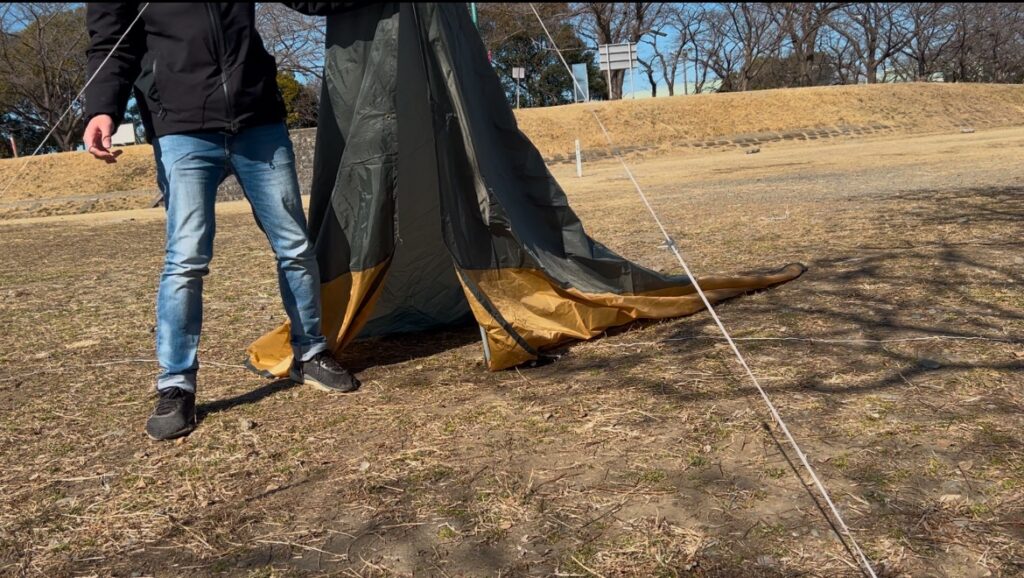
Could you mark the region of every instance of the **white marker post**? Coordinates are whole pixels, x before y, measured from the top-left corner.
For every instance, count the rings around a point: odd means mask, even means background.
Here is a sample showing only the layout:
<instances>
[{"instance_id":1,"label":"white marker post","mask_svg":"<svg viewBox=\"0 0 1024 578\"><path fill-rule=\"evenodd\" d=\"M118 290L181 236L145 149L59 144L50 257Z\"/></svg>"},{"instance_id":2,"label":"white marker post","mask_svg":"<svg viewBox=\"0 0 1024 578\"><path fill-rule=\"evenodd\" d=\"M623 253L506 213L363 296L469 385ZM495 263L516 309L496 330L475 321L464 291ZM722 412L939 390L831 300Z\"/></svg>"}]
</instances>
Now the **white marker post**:
<instances>
[{"instance_id":1,"label":"white marker post","mask_svg":"<svg viewBox=\"0 0 1024 578\"><path fill-rule=\"evenodd\" d=\"M581 148L579 139L575 139L575 150L576 162L577 176L581 178L582 176Z\"/></svg>"}]
</instances>

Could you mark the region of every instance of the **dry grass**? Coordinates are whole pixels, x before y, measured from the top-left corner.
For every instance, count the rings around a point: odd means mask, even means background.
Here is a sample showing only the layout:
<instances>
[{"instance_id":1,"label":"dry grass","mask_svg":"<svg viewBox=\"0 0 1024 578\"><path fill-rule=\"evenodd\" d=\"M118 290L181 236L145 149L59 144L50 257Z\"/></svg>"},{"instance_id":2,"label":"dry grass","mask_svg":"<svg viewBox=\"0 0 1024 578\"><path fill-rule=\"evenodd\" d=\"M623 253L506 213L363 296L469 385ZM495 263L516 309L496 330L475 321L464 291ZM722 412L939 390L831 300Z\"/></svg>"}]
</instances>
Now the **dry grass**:
<instances>
[{"instance_id":1,"label":"dry grass","mask_svg":"<svg viewBox=\"0 0 1024 578\"><path fill-rule=\"evenodd\" d=\"M0 180L5 184L20 170L22 171L2 201L33 200L70 197L103 197L113 192L128 192L155 189L155 172L152 149L149 145L138 145L121 148L122 154L115 165L108 165L98 161L86 152L77 152L41 155L34 158L25 166L24 159L0 159Z\"/></svg>"},{"instance_id":2,"label":"dry grass","mask_svg":"<svg viewBox=\"0 0 1024 578\"><path fill-rule=\"evenodd\" d=\"M1019 126L1024 112L1024 87L1015 85L944 84L896 84L888 85L841 86L759 91L746 93L714 94L592 104L523 111L519 116L520 127L546 156L571 153L574 138L579 138L584 149L599 149L607 145L592 117L591 110L595 108L618 146L635 146L671 148L685 142L727 139L740 135L775 133L822 128L886 126L901 134L955 131L962 127Z\"/></svg>"},{"instance_id":3,"label":"dry grass","mask_svg":"<svg viewBox=\"0 0 1024 578\"><path fill-rule=\"evenodd\" d=\"M561 360L539 369L486 373L474 328L360 343L345 354L367 383L357 394L332 397L284 382L267 383L235 366L247 342L282 319L271 255L242 204L221 205L215 264L208 280L200 429L181 443L153 444L142 433L154 370L151 351L154 291L163 243L159 210L0 224L0 440L0 575L298 575L857 576L763 422L766 414L705 315L638 326L564 350ZM756 156L735 152L670 154L636 159L634 169L697 272L734 271L802 260L811 270L792 284L722 304L720 314L735 336L878 340L943 335L991 339L853 343L747 340L740 344L844 511L859 541L886 576L1012 576L1024 573L1024 261L1021 237L1024 128L929 136L769 146ZM554 168L591 234L631 258L666 271L676 267L616 164L599 161L577 180L568 166Z\"/></svg>"},{"instance_id":4,"label":"dry grass","mask_svg":"<svg viewBox=\"0 0 1024 578\"><path fill-rule=\"evenodd\" d=\"M898 84L894 85L846 86L761 91L741 94L713 94L517 111L520 126L546 157L572 154L574 138L579 138L584 149L602 149L607 145L589 111L596 110L620 147L652 147L665 150L691 146L699 142L725 142L740 135L785 133L794 131L828 129L838 133L843 127L866 128L883 125L885 132L902 134L955 131L962 127L1018 126L1024 112L1024 87L1014 85L944 84ZM133 209L148 207L155 197L155 178L150 145L128 146L116 166L106 166L83 152L41 156L31 161L0 202L0 219ZM23 160L0 160L0 183L6 184L13 174L22 168Z\"/></svg>"}]
</instances>

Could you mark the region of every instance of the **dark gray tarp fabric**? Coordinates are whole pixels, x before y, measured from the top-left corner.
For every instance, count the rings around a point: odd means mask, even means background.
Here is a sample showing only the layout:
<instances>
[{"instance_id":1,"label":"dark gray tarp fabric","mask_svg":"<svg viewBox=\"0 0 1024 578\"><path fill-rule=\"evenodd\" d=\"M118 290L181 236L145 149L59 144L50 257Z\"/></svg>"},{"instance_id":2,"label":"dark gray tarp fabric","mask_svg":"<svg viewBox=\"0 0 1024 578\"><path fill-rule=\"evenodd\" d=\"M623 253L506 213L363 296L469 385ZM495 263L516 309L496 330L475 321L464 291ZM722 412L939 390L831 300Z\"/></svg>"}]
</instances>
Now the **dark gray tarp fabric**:
<instances>
[{"instance_id":1,"label":"dark gray tarp fabric","mask_svg":"<svg viewBox=\"0 0 1024 578\"><path fill-rule=\"evenodd\" d=\"M483 330L492 370L537 358L540 350L569 340L592 338L610 327L643 318L664 318L695 313L704 307L687 277L663 275L628 261L589 237L537 150L520 130L464 3L386 3L328 18L325 77L309 216L323 283L324 331L336 352L357 336L422 330L462 322L471 313ZM712 302L792 280L803 272L803 266L791 265L773 274L713 277L701 282ZM281 375L291 358L285 325L250 346L250 364L264 372Z\"/></svg>"},{"instance_id":2,"label":"dark gray tarp fabric","mask_svg":"<svg viewBox=\"0 0 1024 578\"><path fill-rule=\"evenodd\" d=\"M472 317L442 237L436 156L420 36L398 31L416 28L411 6L401 9L398 3L382 3L333 18L329 21L324 90L322 95L310 213L311 234L316 241L323 283L354 271L363 271L387 262L387 274L363 336L420 330L467 321Z\"/></svg>"}]
</instances>

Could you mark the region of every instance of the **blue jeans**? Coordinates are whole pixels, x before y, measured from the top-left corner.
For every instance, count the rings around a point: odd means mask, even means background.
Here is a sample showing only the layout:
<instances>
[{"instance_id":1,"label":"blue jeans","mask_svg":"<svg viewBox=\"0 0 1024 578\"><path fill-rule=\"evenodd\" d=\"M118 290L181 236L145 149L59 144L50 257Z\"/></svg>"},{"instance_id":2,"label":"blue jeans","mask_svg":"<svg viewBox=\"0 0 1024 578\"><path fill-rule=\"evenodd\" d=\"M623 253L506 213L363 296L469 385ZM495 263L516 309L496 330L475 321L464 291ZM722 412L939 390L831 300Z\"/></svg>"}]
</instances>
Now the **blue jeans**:
<instances>
[{"instance_id":1,"label":"blue jeans","mask_svg":"<svg viewBox=\"0 0 1024 578\"><path fill-rule=\"evenodd\" d=\"M157 381L157 389L177 387L194 392L199 365L198 351L202 322L202 287L212 256L215 227L214 207L217 188L230 172L235 174L250 204L257 223L266 235L276 256L280 290L285 309L291 323L291 340L295 358L305 361L328 348L321 332L319 272L312 244L309 239L295 170L293 148L286 128L282 123L248 128L234 135L216 132L169 135L158 138L154 146L159 184L164 196L167 216L165 261L157 298L156 350L161 371Z\"/></svg>"}]
</instances>

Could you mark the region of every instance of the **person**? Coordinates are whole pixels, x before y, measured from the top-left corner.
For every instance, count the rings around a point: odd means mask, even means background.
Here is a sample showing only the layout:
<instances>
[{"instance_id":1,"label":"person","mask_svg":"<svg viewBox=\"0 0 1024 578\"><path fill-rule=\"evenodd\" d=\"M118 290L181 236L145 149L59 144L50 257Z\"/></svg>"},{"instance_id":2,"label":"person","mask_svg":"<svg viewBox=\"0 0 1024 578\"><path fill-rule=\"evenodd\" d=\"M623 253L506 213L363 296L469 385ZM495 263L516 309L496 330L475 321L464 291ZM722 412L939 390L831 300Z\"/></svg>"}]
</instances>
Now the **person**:
<instances>
[{"instance_id":1,"label":"person","mask_svg":"<svg viewBox=\"0 0 1024 578\"><path fill-rule=\"evenodd\" d=\"M214 206L217 188L230 172L235 175L275 255L282 302L290 321L293 358L290 379L336 393L356 390L361 382L334 359L321 332L320 277L301 202L291 142L284 121L287 112L276 79L276 61L266 50L255 25L254 3L87 3L86 20L90 41L87 51L90 83L85 92L85 146L95 158L114 164L121 151L111 149L111 139L134 91L155 156L157 176L166 211L165 259L157 296L156 350L160 369L156 384L158 400L144 427L152 439L164 440L186 435L194 429L199 343L201 330L203 277L209 272L215 231ZM348 10L354 3L290 3L290 7L310 15Z\"/></svg>"}]
</instances>

